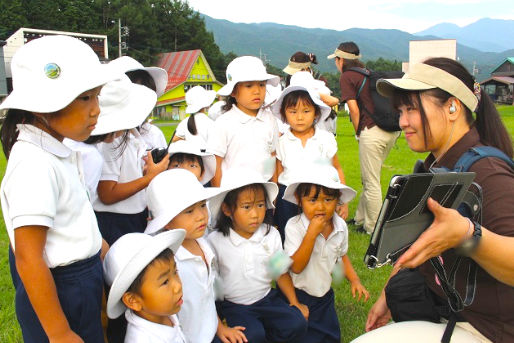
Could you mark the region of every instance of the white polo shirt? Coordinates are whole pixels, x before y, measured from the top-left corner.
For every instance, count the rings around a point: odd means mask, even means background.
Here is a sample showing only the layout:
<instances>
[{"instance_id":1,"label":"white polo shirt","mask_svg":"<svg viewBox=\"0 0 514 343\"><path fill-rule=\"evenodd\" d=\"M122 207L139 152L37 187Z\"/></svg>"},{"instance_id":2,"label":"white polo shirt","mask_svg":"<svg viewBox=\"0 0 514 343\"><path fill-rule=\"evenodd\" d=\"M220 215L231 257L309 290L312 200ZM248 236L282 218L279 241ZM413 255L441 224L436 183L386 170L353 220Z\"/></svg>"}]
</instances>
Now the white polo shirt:
<instances>
[{"instance_id":1,"label":"white polo shirt","mask_svg":"<svg viewBox=\"0 0 514 343\"><path fill-rule=\"evenodd\" d=\"M12 149L0 190L3 215L6 227L12 247L15 248L14 230L22 226L37 225L48 227L43 257L49 268L67 265L93 256L100 250L102 240L91 204L90 204L80 168L80 158L78 154L45 132L31 125L19 125L19 137Z\"/></svg>"},{"instance_id":2,"label":"white polo shirt","mask_svg":"<svg viewBox=\"0 0 514 343\"><path fill-rule=\"evenodd\" d=\"M269 180L273 175L275 168L275 159L274 155L278 142L278 127L274 116L268 108L261 108L255 118L244 113L234 105L230 110L226 112L215 121L214 130L213 134L209 137L208 146L208 150L214 154L223 158L222 169L222 173L228 169L236 167L249 168L255 170L261 174L265 180Z\"/></svg>"},{"instance_id":3,"label":"white polo shirt","mask_svg":"<svg viewBox=\"0 0 514 343\"><path fill-rule=\"evenodd\" d=\"M214 128L214 121L207 116L206 114L202 113L197 113L194 118L197 130L197 135L194 135L188 130L187 125L189 118L190 117L186 118L180 122L176 129L176 136L181 138L187 141L191 141L201 148L206 148L209 137Z\"/></svg>"},{"instance_id":4,"label":"white polo shirt","mask_svg":"<svg viewBox=\"0 0 514 343\"><path fill-rule=\"evenodd\" d=\"M169 316L174 325L173 327L151 322L136 315L131 310L127 309L125 313L125 316L127 320L127 328L124 343L186 343L186 340L180 326L177 316L175 315Z\"/></svg>"},{"instance_id":5,"label":"white polo shirt","mask_svg":"<svg viewBox=\"0 0 514 343\"><path fill-rule=\"evenodd\" d=\"M214 286L214 281L216 273L214 268L215 260L214 252L207 242L204 238L199 238L197 241L205 256L207 262L207 266L201 256L194 255L181 246L175 255L175 260L177 264L177 268L182 282L183 294L183 304L178 314L184 334L187 338L188 343L211 343L216 333L218 323L218 319L215 304Z\"/></svg>"},{"instance_id":6,"label":"white polo shirt","mask_svg":"<svg viewBox=\"0 0 514 343\"><path fill-rule=\"evenodd\" d=\"M316 128L313 136L308 139L304 148L300 139L295 136L289 129L279 138L279 142L277 150L277 158L281 161L284 171L278 176L278 182L283 185L289 185L292 181L291 177L295 171L302 170L307 166L315 165L332 165L332 160L337 151L337 143L335 137L327 131Z\"/></svg>"},{"instance_id":7,"label":"white polo shirt","mask_svg":"<svg viewBox=\"0 0 514 343\"><path fill-rule=\"evenodd\" d=\"M161 129L154 125L146 121L141 127L140 132L141 137L145 141L147 150L158 148L166 148L168 144L164 135Z\"/></svg>"},{"instance_id":8,"label":"white polo shirt","mask_svg":"<svg viewBox=\"0 0 514 343\"><path fill-rule=\"evenodd\" d=\"M224 299L237 304L249 305L264 298L269 292L271 288L271 278L267 271L267 266L271 256L282 249L280 234L274 227L269 227L270 231L266 234L269 225L263 224L258 229L248 240L244 238L231 229L229 236L224 236L220 231L215 231L207 237L216 254L218 263L218 268L222 283Z\"/></svg>"},{"instance_id":9,"label":"white polo shirt","mask_svg":"<svg viewBox=\"0 0 514 343\"><path fill-rule=\"evenodd\" d=\"M332 277L331 273L337 261L348 252L348 231L345 221L334 213L333 220L334 229L327 239L321 234L317 236L309 262L302 272L298 274L290 272L295 288L300 289L315 297L321 297L327 293L331 287ZM292 218L286 223L284 249L289 256L293 256L300 246L306 233L310 222L303 213Z\"/></svg>"},{"instance_id":10,"label":"white polo shirt","mask_svg":"<svg viewBox=\"0 0 514 343\"><path fill-rule=\"evenodd\" d=\"M98 196L97 191L97 187L101 176L103 164L103 158L96 145L94 144L88 144L65 138L63 141L64 144L73 150L80 153L84 175L84 179L87 190L89 194L90 203L94 203Z\"/></svg>"},{"instance_id":11,"label":"white polo shirt","mask_svg":"<svg viewBox=\"0 0 514 343\"><path fill-rule=\"evenodd\" d=\"M123 136L116 139L111 143L102 143L98 144L98 148L103 157L104 161L100 181L104 180L115 181L119 183L126 183L142 177L144 162L143 157L146 156L146 144L141 137L137 130L132 129L129 134L125 149L120 156L121 147L120 143ZM94 210L101 212L110 212L124 214L134 214L142 212L146 207L146 190L142 190L128 198L110 205L104 204L98 197L93 204Z\"/></svg>"}]
</instances>

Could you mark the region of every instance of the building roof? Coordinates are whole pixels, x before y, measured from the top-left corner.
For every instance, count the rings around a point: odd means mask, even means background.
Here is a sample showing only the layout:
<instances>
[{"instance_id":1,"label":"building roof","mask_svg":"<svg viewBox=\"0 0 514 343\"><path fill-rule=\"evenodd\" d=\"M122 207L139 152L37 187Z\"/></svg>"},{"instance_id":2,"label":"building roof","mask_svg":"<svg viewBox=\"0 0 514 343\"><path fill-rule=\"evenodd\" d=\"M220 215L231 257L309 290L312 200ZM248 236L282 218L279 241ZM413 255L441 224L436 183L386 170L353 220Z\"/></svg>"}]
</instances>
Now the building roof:
<instances>
[{"instance_id":1,"label":"building roof","mask_svg":"<svg viewBox=\"0 0 514 343\"><path fill-rule=\"evenodd\" d=\"M494 81L509 85L510 84L514 84L514 77L504 76L493 76L481 82L482 85L491 81Z\"/></svg>"},{"instance_id":2,"label":"building roof","mask_svg":"<svg viewBox=\"0 0 514 343\"><path fill-rule=\"evenodd\" d=\"M503 61L498 65L498 66L493 69L491 73L493 73L506 62L508 61L509 63L514 64L514 57L508 57Z\"/></svg>"}]
</instances>

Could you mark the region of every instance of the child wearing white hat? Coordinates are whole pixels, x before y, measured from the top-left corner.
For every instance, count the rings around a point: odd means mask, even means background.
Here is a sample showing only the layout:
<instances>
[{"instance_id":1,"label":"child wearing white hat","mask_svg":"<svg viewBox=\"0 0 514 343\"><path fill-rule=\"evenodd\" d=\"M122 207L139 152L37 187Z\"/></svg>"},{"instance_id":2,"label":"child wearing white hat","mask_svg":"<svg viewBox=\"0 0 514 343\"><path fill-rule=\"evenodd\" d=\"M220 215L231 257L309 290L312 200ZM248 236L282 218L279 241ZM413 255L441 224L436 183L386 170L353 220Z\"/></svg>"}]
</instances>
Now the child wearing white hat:
<instances>
[{"instance_id":1,"label":"child wearing white hat","mask_svg":"<svg viewBox=\"0 0 514 343\"><path fill-rule=\"evenodd\" d=\"M300 71L293 75L291 85L286 88L272 107L274 114L290 126L279 139L277 150L276 175L278 175L279 197L276 204L275 219L283 240L285 225L289 219L298 213L297 207L293 204L282 199L286 186L290 184L292 175L297 171L317 165L333 166L337 171L340 179L345 184L345 177L337 156L337 142L334 136L325 130L319 128L317 124L329 116L331 109L320 100L318 92L312 87L312 76L307 72ZM348 214L348 205L344 204L338 208L338 214L345 220ZM294 82L296 75L306 74L309 78L300 83Z\"/></svg>"},{"instance_id":2,"label":"child wearing white hat","mask_svg":"<svg viewBox=\"0 0 514 343\"><path fill-rule=\"evenodd\" d=\"M165 230L185 229L186 235L181 247L176 251L176 261L184 289L183 294L184 303L178 315L184 332L190 343L212 342L216 334L220 337L214 342L229 341L242 341L245 337L240 327L230 328L225 326L217 315L214 296L215 260L214 252L207 242L203 237L209 220L206 202L221 191L217 188L204 188L198 181L192 173L182 169L174 169L161 173L150 184L148 188L148 206L152 216L145 232L151 234Z\"/></svg>"},{"instance_id":3,"label":"child wearing white hat","mask_svg":"<svg viewBox=\"0 0 514 343\"><path fill-rule=\"evenodd\" d=\"M104 161L100 178L97 189L98 197L94 200L93 205L102 235L109 245L113 243L124 234L131 232L143 232L146 226L147 217L145 189L153 178L168 167L169 157L165 156L161 162L154 163L144 141L136 128L153 108L156 102L156 93L144 86L134 84L126 76L110 84L101 93L99 99L103 114L99 119L103 122L92 134L101 135L115 133L113 141L105 141L97 145Z\"/></svg>"},{"instance_id":4,"label":"child wearing white hat","mask_svg":"<svg viewBox=\"0 0 514 343\"><path fill-rule=\"evenodd\" d=\"M291 176L291 183L287 186L283 199L299 206L302 213L290 219L286 225L284 249L293 261L290 272L298 299L309 307L308 331L306 335L296 342L315 343L340 342L340 326L335 309L334 298L334 293L331 287L332 279L332 274L339 275L344 274L351 284L351 290L354 297L358 294L359 301L363 297L366 302L370 294L361 283L347 255L348 245L348 232L346 224L335 212L338 203L347 203L356 196L355 191L341 183L336 170L330 166L311 167L304 169Z\"/></svg>"},{"instance_id":5,"label":"child wearing white hat","mask_svg":"<svg viewBox=\"0 0 514 343\"><path fill-rule=\"evenodd\" d=\"M278 231L270 225L271 219L266 217L266 209L271 209L279 189L275 183L265 181L260 174L252 170L240 169L229 169L223 176L221 188L223 192L209 201L209 207L213 216L217 219L214 231L207 237L217 256L220 276L223 286L222 290L224 299L219 305L220 314L230 326L242 326L248 342L258 343L263 342L296 342L304 335L309 315L307 308L298 301L286 266L285 270L279 272L276 282L281 292L285 294L285 302L278 290L271 287L272 277L272 262L274 257L283 253L282 244Z\"/></svg>"},{"instance_id":6,"label":"child wearing white hat","mask_svg":"<svg viewBox=\"0 0 514 343\"><path fill-rule=\"evenodd\" d=\"M216 96L216 92L212 90L207 90L201 86L195 86L188 90L185 95L186 105L187 103L186 112L191 115L179 123L177 127L173 138L173 142L180 140L192 141L197 145L205 149L209 136L212 131L214 125L214 121L208 117L207 113Z\"/></svg>"},{"instance_id":7,"label":"child wearing white hat","mask_svg":"<svg viewBox=\"0 0 514 343\"><path fill-rule=\"evenodd\" d=\"M107 313L110 318L116 318L124 313L128 323L124 342L181 343L186 342L176 315L183 303L181 282L174 257L185 236L185 230L173 230L153 236L142 233L131 233L122 237L112 245L105 257L103 265L105 280L110 287L107 303Z\"/></svg>"},{"instance_id":8,"label":"child wearing white hat","mask_svg":"<svg viewBox=\"0 0 514 343\"><path fill-rule=\"evenodd\" d=\"M13 91L0 106L0 110L8 109L1 131L2 146L8 161L0 192L4 219L10 243L9 257L11 273L16 291L16 311L24 342L64 341L71 342L103 342L103 332L100 319L103 282L99 252L102 240L81 176L81 168L78 155L62 143L64 138L82 141L89 137L97 122L100 111L97 98L104 83L119 77L109 66L102 65L93 50L84 42L68 36L47 36L27 42L17 51L12 60Z\"/></svg>"},{"instance_id":9,"label":"child wearing white hat","mask_svg":"<svg viewBox=\"0 0 514 343\"><path fill-rule=\"evenodd\" d=\"M227 84L218 91L219 95L228 96L226 104L223 108L224 114L215 121L213 134L209 135L208 150L216 155L217 164L216 173L212 181L213 186L219 186L223 172L231 168L246 168L256 170L267 181L274 177L275 163L275 153L278 140L278 124L268 107L264 106L266 94L266 84L277 85L279 81L278 76L268 74L265 67L259 58L251 56L244 56L234 59L226 68Z\"/></svg>"},{"instance_id":10,"label":"child wearing white hat","mask_svg":"<svg viewBox=\"0 0 514 343\"><path fill-rule=\"evenodd\" d=\"M182 168L192 172L203 185L208 185L214 175L216 167L216 160L213 154L207 152L191 141L180 140L171 144L168 149L170 161L168 169Z\"/></svg>"}]
</instances>

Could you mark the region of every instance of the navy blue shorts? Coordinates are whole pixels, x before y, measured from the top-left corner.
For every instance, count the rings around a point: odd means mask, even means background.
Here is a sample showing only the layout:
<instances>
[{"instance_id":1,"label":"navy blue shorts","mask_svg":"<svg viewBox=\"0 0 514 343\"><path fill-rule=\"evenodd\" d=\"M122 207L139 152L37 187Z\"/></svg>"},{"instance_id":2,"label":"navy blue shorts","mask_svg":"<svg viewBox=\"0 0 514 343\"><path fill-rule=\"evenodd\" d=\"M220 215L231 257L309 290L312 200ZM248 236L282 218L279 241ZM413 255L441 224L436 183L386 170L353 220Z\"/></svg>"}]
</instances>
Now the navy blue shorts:
<instances>
[{"instance_id":1,"label":"navy blue shorts","mask_svg":"<svg viewBox=\"0 0 514 343\"><path fill-rule=\"evenodd\" d=\"M55 283L60 304L72 330L86 342L99 343L104 343L103 331L101 321L101 307L103 287L103 272L99 253L92 257L74 263L70 265L50 269ZM48 339L32 306L22 282L17 282L16 293L16 313L25 343L35 343L48 342Z\"/></svg>"},{"instance_id":2,"label":"navy blue shorts","mask_svg":"<svg viewBox=\"0 0 514 343\"><path fill-rule=\"evenodd\" d=\"M102 236L109 245L111 245L122 236L128 233L137 232L143 233L147 225L148 211L146 208L143 212L135 214L124 214L108 212L95 212L98 224Z\"/></svg>"}]
</instances>

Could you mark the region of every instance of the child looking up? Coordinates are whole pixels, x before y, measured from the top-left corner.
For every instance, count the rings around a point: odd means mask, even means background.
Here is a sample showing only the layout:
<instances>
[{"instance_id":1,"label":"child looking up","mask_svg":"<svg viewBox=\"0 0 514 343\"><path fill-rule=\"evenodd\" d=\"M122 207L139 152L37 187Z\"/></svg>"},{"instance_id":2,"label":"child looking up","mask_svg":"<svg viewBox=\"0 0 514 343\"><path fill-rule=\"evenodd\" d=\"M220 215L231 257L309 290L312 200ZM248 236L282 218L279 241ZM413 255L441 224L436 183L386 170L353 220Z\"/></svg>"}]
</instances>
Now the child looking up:
<instances>
[{"instance_id":1,"label":"child looking up","mask_svg":"<svg viewBox=\"0 0 514 343\"><path fill-rule=\"evenodd\" d=\"M284 199L300 206L302 213L290 219L286 226L284 249L293 261L290 272L298 299L309 307L309 317L307 334L296 342L315 343L340 342L340 326L335 309L334 298L334 293L331 287L332 279L331 274L335 267L340 267L335 263L341 260L343 264L342 271L351 284L351 290L354 298L358 292L358 300L362 297L367 301L369 294L361 283L346 254L348 249L348 233L346 223L334 212L338 203L346 203L354 197L356 192L340 182L336 170L331 167L309 167L292 177L292 183L286 188Z\"/></svg>"},{"instance_id":2,"label":"child looking up","mask_svg":"<svg viewBox=\"0 0 514 343\"><path fill-rule=\"evenodd\" d=\"M100 317L103 282L99 252L102 240L83 180L79 155L61 143L65 137L79 142L87 139L95 127L100 112L98 97L103 84L120 76L108 66L101 64L93 50L84 42L68 36L48 36L27 42L14 55L11 65L14 89L0 106L0 110L9 109L0 130L3 149L8 161L0 192L4 219L10 243L10 266L16 293L16 314L25 342L104 342Z\"/></svg>"},{"instance_id":3,"label":"child looking up","mask_svg":"<svg viewBox=\"0 0 514 343\"><path fill-rule=\"evenodd\" d=\"M282 252L282 245L278 231L270 225L270 218L265 218L267 208L272 209L274 200L278 192L278 187L273 182L265 182L259 174L252 170L238 169L230 169L223 175L222 188L224 192L210 200L209 205L212 215L218 218L215 231L207 236L217 255L220 276L223 286L224 300L219 304L220 316L226 319L228 325L245 327L244 333L249 342L255 343L266 342L296 342L304 335L309 315L307 308L297 300L290 277L287 272L279 276L276 282L281 291L286 295L287 303L279 296L279 292L271 286L272 278L266 267L270 264L271 257Z\"/></svg>"},{"instance_id":4,"label":"child looking up","mask_svg":"<svg viewBox=\"0 0 514 343\"><path fill-rule=\"evenodd\" d=\"M186 229L186 235L181 247L177 250L176 257L177 264L184 288L183 305L178 315L185 334L189 342L199 343L222 342L247 342L242 327L230 328L224 325L217 315L215 304L214 289L214 281L216 273L214 252L207 242L203 237L205 233L209 219L206 201L220 193L219 188L204 188L192 173L182 169L176 169L163 172L150 183L148 190L148 205L153 218L148 224L146 233L152 233L164 230ZM169 194L181 195L174 197Z\"/></svg>"},{"instance_id":5,"label":"child looking up","mask_svg":"<svg viewBox=\"0 0 514 343\"><path fill-rule=\"evenodd\" d=\"M174 258L177 251L185 236L185 230L175 230L154 236L150 236L142 233L130 233L122 237L113 244L107 253L104 262L104 272L106 283L110 286L110 290L107 302L107 313L110 318L116 318L125 313L128 324L124 343L140 342L155 343L186 343L176 315L182 305L182 286Z\"/></svg>"},{"instance_id":6,"label":"child looking up","mask_svg":"<svg viewBox=\"0 0 514 343\"><path fill-rule=\"evenodd\" d=\"M278 85L279 77L267 73L262 61L256 57L250 56L243 56L235 59L228 65L226 72L228 83L218 91L219 95L228 96L227 103L223 108L224 114L215 121L213 134L209 136L208 148L216 157L217 162L216 173L212 181L212 186L219 186L223 172L231 168L245 168L255 170L267 181L271 179L274 173L275 165L275 152L278 141L278 127L275 119L269 109L263 106L266 94L266 84Z\"/></svg>"},{"instance_id":7,"label":"child looking up","mask_svg":"<svg viewBox=\"0 0 514 343\"><path fill-rule=\"evenodd\" d=\"M337 156L337 143L335 137L330 133L316 126L317 122L322 121L330 115L330 108L321 101L317 93L311 88L300 85L291 85L285 89L273 107L273 113L289 124L289 128L279 139L277 150L276 172L280 191L275 214L276 222L283 238L286 222L298 212L295 205L282 199L286 186L290 184L292 175L300 170L314 166L333 166L337 171L340 179L345 184L345 177ZM339 215L345 220L348 214L348 204L339 207Z\"/></svg>"}]
</instances>

